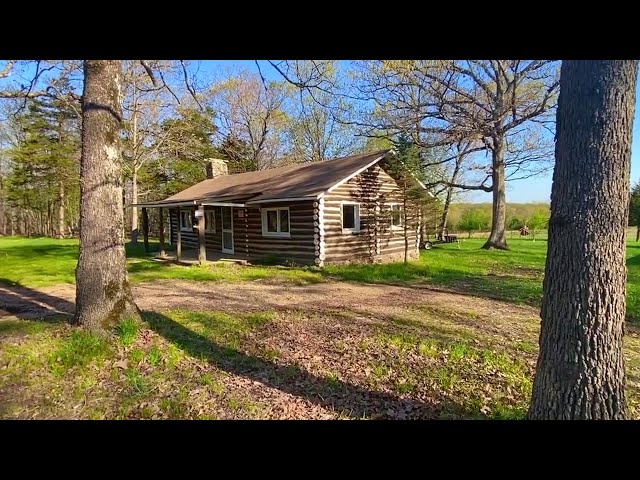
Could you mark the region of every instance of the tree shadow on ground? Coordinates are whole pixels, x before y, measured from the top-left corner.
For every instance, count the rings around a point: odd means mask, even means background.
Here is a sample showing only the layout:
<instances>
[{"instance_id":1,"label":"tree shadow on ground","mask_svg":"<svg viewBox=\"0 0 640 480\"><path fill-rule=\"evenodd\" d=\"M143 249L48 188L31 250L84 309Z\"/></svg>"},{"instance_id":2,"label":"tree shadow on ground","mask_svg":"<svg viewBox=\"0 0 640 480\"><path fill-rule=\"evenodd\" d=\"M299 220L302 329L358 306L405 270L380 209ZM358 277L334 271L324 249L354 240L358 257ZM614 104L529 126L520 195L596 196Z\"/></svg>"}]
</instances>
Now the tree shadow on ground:
<instances>
[{"instance_id":1,"label":"tree shadow on ground","mask_svg":"<svg viewBox=\"0 0 640 480\"><path fill-rule=\"evenodd\" d=\"M0 319L9 316L13 316L23 319L31 320L35 319L51 321L59 321L70 316L75 310L75 305L67 300L38 291L7 279L0 278Z\"/></svg>"},{"instance_id":2,"label":"tree shadow on ground","mask_svg":"<svg viewBox=\"0 0 640 480\"><path fill-rule=\"evenodd\" d=\"M164 315L154 312L145 312L144 316L151 329L186 352L193 357L205 359L213 365L229 373L262 383L270 387L306 400L312 403L338 412L342 415L352 418L405 419L432 419L439 418L441 413L456 414L461 417L472 416L463 406L447 403L435 403L431 404L411 398L402 398L386 392L372 390L333 378L329 379L315 375L295 365L281 365L217 344L206 337L191 330Z\"/></svg>"},{"instance_id":3,"label":"tree shadow on ground","mask_svg":"<svg viewBox=\"0 0 640 480\"><path fill-rule=\"evenodd\" d=\"M454 269L433 269L428 265L413 263L408 265L398 264L388 264L370 265L366 264L322 270L321 274L329 279L346 281L356 283L366 283L388 285L431 290L492 299L512 303L539 306L542 295L542 280L532 279L506 273L484 275L464 273Z\"/></svg>"}]
</instances>

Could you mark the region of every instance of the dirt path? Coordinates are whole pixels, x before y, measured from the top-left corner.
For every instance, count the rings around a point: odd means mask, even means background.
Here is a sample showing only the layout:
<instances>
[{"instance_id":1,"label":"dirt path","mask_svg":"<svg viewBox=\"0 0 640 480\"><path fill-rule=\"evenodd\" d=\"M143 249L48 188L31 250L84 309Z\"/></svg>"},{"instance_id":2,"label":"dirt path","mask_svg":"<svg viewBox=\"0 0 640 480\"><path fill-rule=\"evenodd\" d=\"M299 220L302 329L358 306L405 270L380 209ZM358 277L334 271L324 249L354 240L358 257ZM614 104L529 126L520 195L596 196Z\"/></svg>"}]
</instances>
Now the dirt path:
<instances>
[{"instance_id":1,"label":"dirt path","mask_svg":"<svg viewBox=\"0 0 640 480\"><path fill-rule=\"evenodd\" d=\"M305 285L297 285L286 282L260 280L237 283L162 280L134 285L134 293L140 309L159 311L171 309L205 310L235 312L283 310L295 310L304 312L345 311L367 315L394 315L414 306L426 306L438 310L446 309L451 312L479 317L505 317L522 319L536 317L538 313L537 309L479 297L447 292L422 286L396 286L372 284L354 284L343 282L327 282ZM0 285L0 318L14 315L23 318L34 318L62 313L71 313L74 307L75 285L65 284L38 289Z\"/></svg>"}]
</instances>

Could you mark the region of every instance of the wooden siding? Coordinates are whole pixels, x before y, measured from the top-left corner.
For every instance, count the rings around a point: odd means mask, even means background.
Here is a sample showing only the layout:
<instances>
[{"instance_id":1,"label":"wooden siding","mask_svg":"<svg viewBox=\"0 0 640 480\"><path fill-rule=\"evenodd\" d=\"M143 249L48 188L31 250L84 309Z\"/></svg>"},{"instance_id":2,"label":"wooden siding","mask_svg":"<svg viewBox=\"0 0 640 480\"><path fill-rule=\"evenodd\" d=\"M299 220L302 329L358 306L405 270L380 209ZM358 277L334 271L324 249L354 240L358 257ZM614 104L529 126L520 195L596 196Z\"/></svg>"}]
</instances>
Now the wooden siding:
<instances>
[{"instance_id":1,"label":"wooden siding","mask_svg":"<svg viewBox=\"0 0 640 480\"><path fill-rule=\"evenodd\" d=\"M245 207L233 207L234 254L228 256L249 259L263 259L272 258L279 262L293 262L306 265L314 264L316 257L316 247L314 243L314 215L314 201L288 202L266 204L263 208L289 207L290 238L262 236L262 217L261 208L257 206ZM207 248L216 251L221 251L222 238L221 227L221 207L205 207L206 210L215 209L216 233L206 232L205 239ZM190 232L181 231L182 249L198 249L198 239L197 228ZM175 246L179 225L178 209L170 209L171 241Z\"/></svg>"},{"instance_id":2,"label":"wooden siding","mask_svg":"<svg viewBox=\"0 0 640 480\"><path fill-rule=\"evenodd\" d=\"M357 261L368 262L399 260L404 257L404 229L391 229L390 203L402 203L401 191L394 179L384 171L382 161L323 196L322 231L324 243L324 256L323 263L341 263ZM343 232L341 216L342 203L358 203L360 207L360 232ZM415 257L418 252L418 232L417 219L412 221L408 229L410 256Z\"/></svg>"}]
</instances>

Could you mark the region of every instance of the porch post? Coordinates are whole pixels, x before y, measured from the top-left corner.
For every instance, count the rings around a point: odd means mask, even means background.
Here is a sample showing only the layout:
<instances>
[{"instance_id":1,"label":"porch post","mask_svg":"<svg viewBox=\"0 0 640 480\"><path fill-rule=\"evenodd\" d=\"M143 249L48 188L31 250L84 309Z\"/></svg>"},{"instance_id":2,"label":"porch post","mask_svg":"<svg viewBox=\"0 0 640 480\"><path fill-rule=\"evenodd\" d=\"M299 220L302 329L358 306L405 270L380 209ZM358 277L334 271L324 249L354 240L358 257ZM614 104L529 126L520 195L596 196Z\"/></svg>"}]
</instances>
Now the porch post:
<instances>
[{"instance_id":1,"label":"porch post","mask_svg":"<svg viewBox=\"0 0 640 480\"><path fill-rule=\"evenodd\" d=\"M181 257L181 238L180 217L180 209L177 210L178 214L178 227L176 230L176 261L180 263Z\"/></svg>"},{"instance_id":2,"label":"porch post","mask_svg":"<svg viewBox=\"0 0 640 480\"><path fill-rule=\"evenodd\" d=\"M158 235L159 233L160 250L159 254L162 258L166 256L165 249L164 240L165 242L164 235L164 227L163 208L159 208L159 228Z\"/></svg>"},{"instance_id":3,"label":"porch post","mask_svg":"<svg viewBox=\"0 0 640 480\"><path fill-rule=\"evenodd\" d=\"M201 266L206 260L206 249L205 228L204 205L200 204L198 207L198 236L199 254L198 259Z\"/></svg>"},{"instance_id":4,"label":"porch post","mask_svg":"<svg viewBox=\"0 0 640 480\"><path fill-rule=\"evenodd\" d=\"M143 232L144 247L145 253L149 253L149 226L148 209L143 207L142 210Z\"/></svg>"}]
</instances>

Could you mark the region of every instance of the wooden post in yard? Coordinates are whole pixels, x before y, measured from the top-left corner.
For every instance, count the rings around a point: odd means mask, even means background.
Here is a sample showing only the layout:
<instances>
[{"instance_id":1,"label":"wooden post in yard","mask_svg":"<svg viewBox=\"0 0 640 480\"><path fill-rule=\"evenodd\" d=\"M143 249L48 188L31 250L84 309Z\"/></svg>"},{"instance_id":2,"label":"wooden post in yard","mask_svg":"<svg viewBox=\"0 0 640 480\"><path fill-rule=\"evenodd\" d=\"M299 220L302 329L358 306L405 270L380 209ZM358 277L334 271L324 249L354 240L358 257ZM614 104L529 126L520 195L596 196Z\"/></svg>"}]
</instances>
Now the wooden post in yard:
<instances>
[{"instance_id":1,"label":"wooden post in yard","mask_svg":"<svg viewBox=\"0 0 640 480\"><path fill-rule=\"evenodd\" d=\"M176 261L180 263L181 257L181 238L180 217L180 211L178 208L178 227L176 230Z\"/></svg>"},{"instance_id":2,"label":"wooden post in yard","mask_svg":"<svg viewBox=\"0 0 640 480\"><path fill-rule=\"evenodd\" d=\"M199 252L198 261L201 266L206 260L206 248L205 229L204 206L202 204L198 206L198 212L197 216L198 220L198 238Z\"/></svg>"},{"instance_id":3,"label":"wooden post in yard","mask_svg":"<svg viewBox=\"0 0 640 480\"><path fill-rule=\"evenodd\" d=\"M159 208L159 229L158 233L159 237L160 249L159 253L160 257L164 257L166 256L165 249L164 240L165 242L164 235L164 225L163 212L163 208Z\"/></svg>"},{"instance_id":4,"label":"wooden post in yard","mask_svg":"<svg viewBox=\"0 0 640 480\"><path fill-rule=\"evenodd\" d=\"M143 233L144 249L145 253L149 253L149 223L148 212L147 208L142 208L142 213Z\"/></svg>"}]
</instances>

